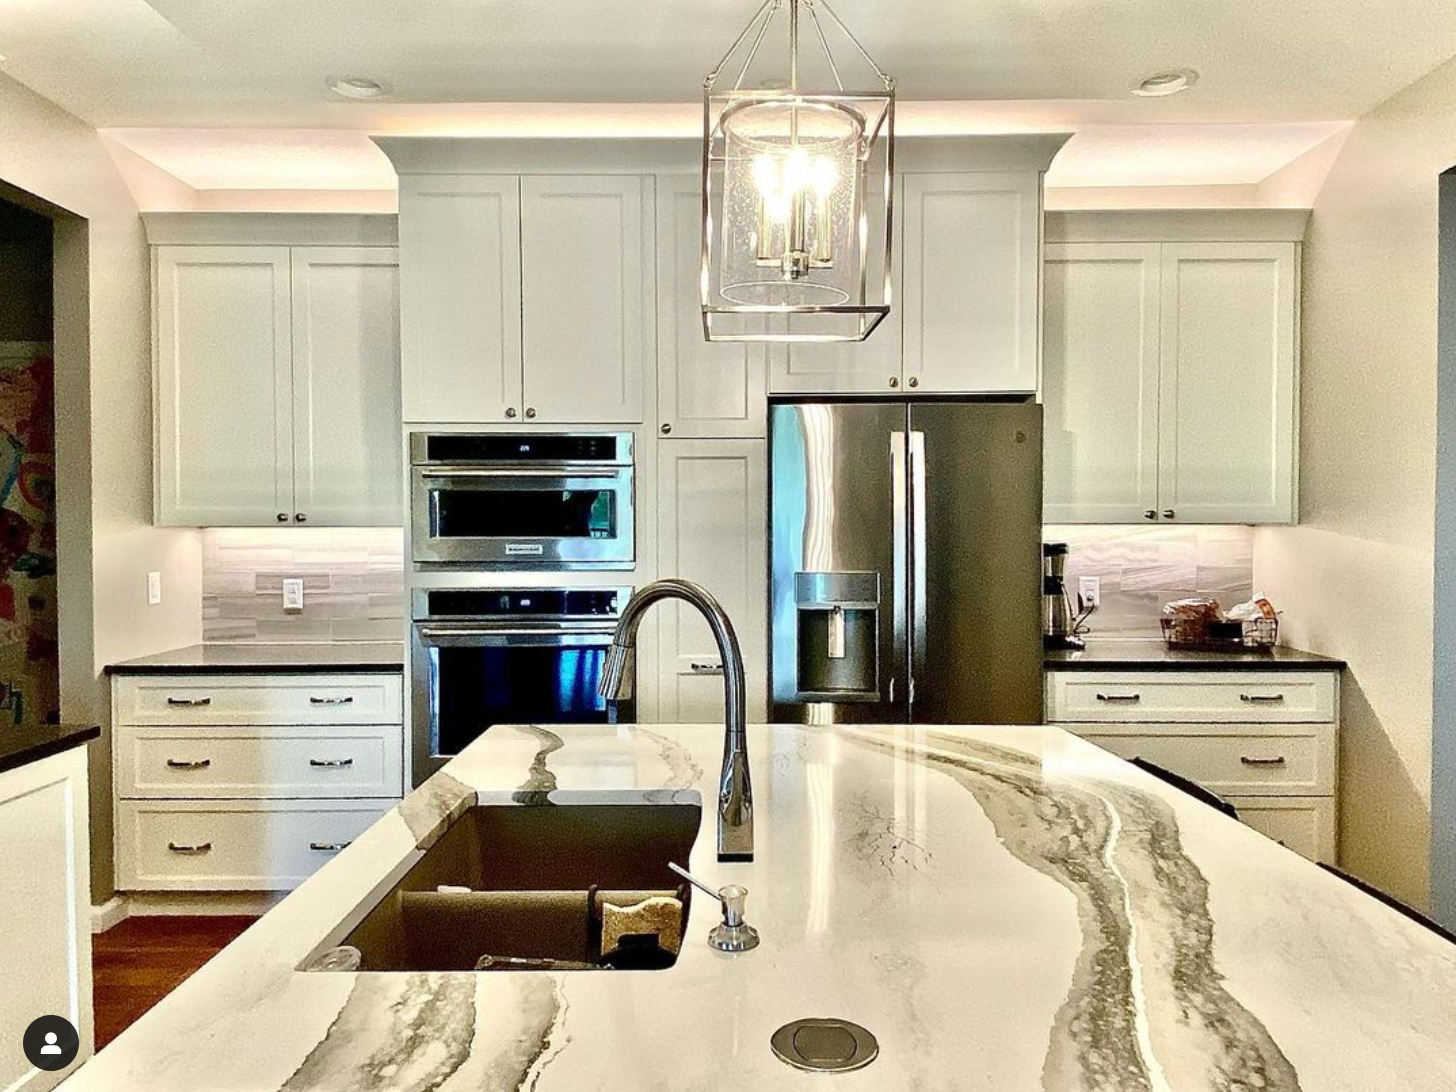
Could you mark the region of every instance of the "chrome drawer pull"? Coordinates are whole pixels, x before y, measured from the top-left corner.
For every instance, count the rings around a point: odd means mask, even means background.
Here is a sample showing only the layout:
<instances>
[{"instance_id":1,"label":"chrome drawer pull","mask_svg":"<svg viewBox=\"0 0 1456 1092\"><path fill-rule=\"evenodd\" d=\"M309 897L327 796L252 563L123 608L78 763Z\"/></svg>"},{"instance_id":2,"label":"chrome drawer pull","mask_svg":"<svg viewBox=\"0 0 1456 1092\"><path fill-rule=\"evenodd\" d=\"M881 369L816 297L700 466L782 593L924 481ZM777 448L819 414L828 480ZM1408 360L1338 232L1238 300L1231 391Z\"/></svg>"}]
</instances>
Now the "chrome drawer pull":
<instances>
[{"instance_id":1,"label":"chrome drawer pull","mask_svg":"<svg viewBox=\"0 0 1456 1092\"><path fill-rule=\"evenodd\" d=\"M723 668L721 663L714 661L702 662L704 661L694 661L689 664L690 672L695 675L708 675L721 676L723 673Z\"/></svg>"},{"instance_id":2,"label":"chrome drawer pull","mask_svg":"<svg viewBox=\"0 0 1456 1092\"><path fill-rule=\"evenodd\" d=\"M349 841L331 843L321 842L311 842L309 846L310 850L320 852L337 853L348 847L352 842Z\"/></svg>"},{"instance_id":3,"label":"chrome drawer pull","mask_svg":"<svg viewBox=\"0 0 1456 1092\"><path fill-rule=\"evenodd\" d=\"M1262 757L1241 756L1240 760L1243 765L1254 767L1281 767L1287 764L1286 757L1282 756Z\"/></svg>"},{"instance_id":4,"label":"chrome drawer pull","mask_svg":"<svg viewBox=\"0 0 1456 1092\"><path fill-rule=\"evenodd\" d=\"M1130 704L1140 702L1141 698L1141 694L1109 694L1097 693L1096 698L1099 702L1110 703L1125 703Z\"/></svg>"},{"instance_id":5,"label":"chrome drawer pull","mask_svg":"<svg viewBox=\"0 0 1456 1092\"><path fill-rule=\"evenodd\" d=\"M166 759L166 764L169 768L179 770L199 770L208 768L212 765L210 757L201 759L193 760Z\"/></svg>"},{"instance_id":6,"label":"chrome drawer pull","mask_svg":"<svg viewBox=\"0 0 1456 1092\"><path fill-rule=\"evenodd\" d=\"M309 759L309 765L318 768L347 768L352 766L354 762L353 758L344 758L340 759Z\"/></svg>"},{"instance_id":7,"label":"chrome drawer pull","mask_svg":"<svg viewBox=\"0 0 1456 1092\"><path fill-rule=\"evenodd\" d=\"M171 852L182 855L201 855L210 852L212 848L212 842L207 842L190 845L179 844L169 841L168 848Z\"/></svg>"},{"instance_id":8,"label":"chrome drawer pull","mask_svg":"<svg viewBox=\"0 0 1456 1092\"><path fill-rule=\"evenodd\" d=\"M312 696L309 698L310 704L317 706L336 706L349 705L354 702L354 696L334 697L330 698L322 697Z\"/></svg>"},{"instance_id":9,"label":"chrome drawer pull","mask_svg":"<svg viewBox=\"0 0 1456 1092\"><path fill-rule=\"evenodd\" d=\"M212 700L210 697L196 698L185 698L167 697L167 705L174 707L183 707L194 708L210 706Z\"/></svg>"},{"instance_id":10,"label":"chrome drawer pull","mask_svg":"<svg viewBox=\"0 0 1456 1092\"><path fill-rule=\"evenodd\" d=\"M1278 704L1284 702L1285 696L1282 694L1263 695L1240 694L1240 700L1248 704Z\"/></svg>"}]
</instances>

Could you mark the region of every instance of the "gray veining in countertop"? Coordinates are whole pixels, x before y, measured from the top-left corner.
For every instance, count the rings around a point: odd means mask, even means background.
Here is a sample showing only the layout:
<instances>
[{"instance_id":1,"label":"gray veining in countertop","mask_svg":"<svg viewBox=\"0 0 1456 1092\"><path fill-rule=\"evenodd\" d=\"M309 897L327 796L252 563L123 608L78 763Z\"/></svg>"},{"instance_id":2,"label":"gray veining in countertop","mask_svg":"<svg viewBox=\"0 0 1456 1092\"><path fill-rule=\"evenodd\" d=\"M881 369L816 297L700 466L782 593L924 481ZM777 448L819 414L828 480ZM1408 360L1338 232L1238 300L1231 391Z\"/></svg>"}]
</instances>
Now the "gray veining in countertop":
<instances>
[{"instance_id":1,"label":"gray veining in countertop","mask_svg":"<svg viewBox=\"0 0 1456 1092\"><path fill-rule=\"evenodd\" d=\"M1084 650L1046 651L1043 665L1050 670L1188 670L1199 671L1268 669L1291 670L1337 670L1346 666L1342 660L1281 646L1268 651L1198 651L1168 648L1160 639L1088 639Z\"/></svg>"},{"instance_id":2,"label":"gray veining in countertop","mask_svg":"<svg viewBox=\"0 0 1456 1092\"><path fill-rule=\"evenodd\" d=\"M119 662L106 668L112 674L185 673L360 671L365 672L401 672L406 662L403 642L349 642L241 643L199 644Z\"/></svg>"},{"instance_id":3,"label":"gray veining in countertop","mask_svg":"<svg viewBox=\"0 0 1456 1092\"><path fill-rule=\"evenodd\" d=\"M373 901L459 813L476 802L526 807L712 794L722 739L719 726L493 728L77 1073L66 1092L137 1087L153 1092L312 1090L578 1092L594 1090L821 1089L829 1078L784 1067L767 1048L772 1030L797 1017L834 1014L871 1028L882 1048L873 1066L831 1080L846 1092L988 1090L1063 1092L1447 1092L1456 1085L1456 948L1253 831L1056 728L750 727L759 838L753 863L717 863L712 818L703 824L688 865L711 882L748 886L748 916L764 937L759 950L727 958L702 943L717 908L695 900L683 955L670 971L627 973L306 973L295 966L338 938L356 906Z\"/></svg>"}]
</instances>

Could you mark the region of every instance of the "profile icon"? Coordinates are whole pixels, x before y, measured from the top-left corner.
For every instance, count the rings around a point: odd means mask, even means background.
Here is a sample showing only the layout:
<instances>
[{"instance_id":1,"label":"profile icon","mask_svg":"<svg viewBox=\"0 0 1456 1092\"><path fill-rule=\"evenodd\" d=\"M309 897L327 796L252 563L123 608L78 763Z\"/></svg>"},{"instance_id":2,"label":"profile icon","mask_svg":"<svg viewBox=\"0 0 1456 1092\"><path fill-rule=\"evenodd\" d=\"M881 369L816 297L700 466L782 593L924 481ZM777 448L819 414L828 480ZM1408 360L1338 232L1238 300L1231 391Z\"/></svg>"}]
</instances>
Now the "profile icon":
<instances>
[{"instance_id":1,"label":"profile icon","mask_svg":"<svg viewBox=\"0 0 1456 1092\"><path fill-rule=\"evenodd\" d=\"M25 1055L32 1065L41 1070L54 1071L64 1069L74 1061L79 1053L80 1042L77 1030L65 1017L46 1015L33 1020L25 1030L22 1043Z\"/></svg>"}]
</instances>

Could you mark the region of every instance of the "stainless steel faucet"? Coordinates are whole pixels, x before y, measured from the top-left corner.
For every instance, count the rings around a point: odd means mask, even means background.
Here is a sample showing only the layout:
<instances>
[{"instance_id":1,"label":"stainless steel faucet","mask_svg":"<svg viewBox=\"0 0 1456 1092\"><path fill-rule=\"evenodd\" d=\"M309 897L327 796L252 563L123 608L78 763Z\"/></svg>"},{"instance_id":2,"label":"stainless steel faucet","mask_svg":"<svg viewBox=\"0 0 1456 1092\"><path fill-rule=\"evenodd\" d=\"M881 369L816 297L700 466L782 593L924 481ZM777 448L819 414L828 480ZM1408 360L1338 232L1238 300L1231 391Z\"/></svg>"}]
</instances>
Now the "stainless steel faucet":
<instances>
[{"instance_id":1,"label":"stainless steel faucet","mask_svg":"<svg viewBox=\"0 0 1456 1092\"><path fill-rule=\"evenodd\" d=\"M740 648L732 623L718 601L702 587L686 580L664 579L641 588L630 599L620 617L604 667L599 693L611 702L623 698L628 665L634 654L637 630L646 611L657 602L670 599L682 600L697 609L707 622L715 638L722 662L725 696L725 736L718 805L718 857L720 861L745 861L753 859L753 810L746 736L746 695L745 672Z\"/></svg>"}]
</instances>

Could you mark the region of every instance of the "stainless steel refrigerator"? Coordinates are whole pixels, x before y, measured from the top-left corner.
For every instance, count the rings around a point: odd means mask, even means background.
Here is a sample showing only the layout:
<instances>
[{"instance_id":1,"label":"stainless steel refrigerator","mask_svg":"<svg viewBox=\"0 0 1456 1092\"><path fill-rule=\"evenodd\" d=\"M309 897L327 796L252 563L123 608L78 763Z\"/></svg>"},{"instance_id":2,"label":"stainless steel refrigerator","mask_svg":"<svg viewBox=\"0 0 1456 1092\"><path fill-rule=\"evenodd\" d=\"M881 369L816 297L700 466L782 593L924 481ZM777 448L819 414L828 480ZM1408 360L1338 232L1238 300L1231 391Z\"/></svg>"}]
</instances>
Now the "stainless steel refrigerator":
<instances>
[{"instance_id":1,"label":"stainless steel refrigerator","mask_svg":"<svg viewBox=\"0 0 1456 1092\"><path fill-rule=\"evenodd\" d=\"M1036 724L1042 721L1041 561L1042 409L1031 403L940 401L775 402L770 408L770 637L771 713L775 721L826 723Z\"/></svg>"}]
</instances>

